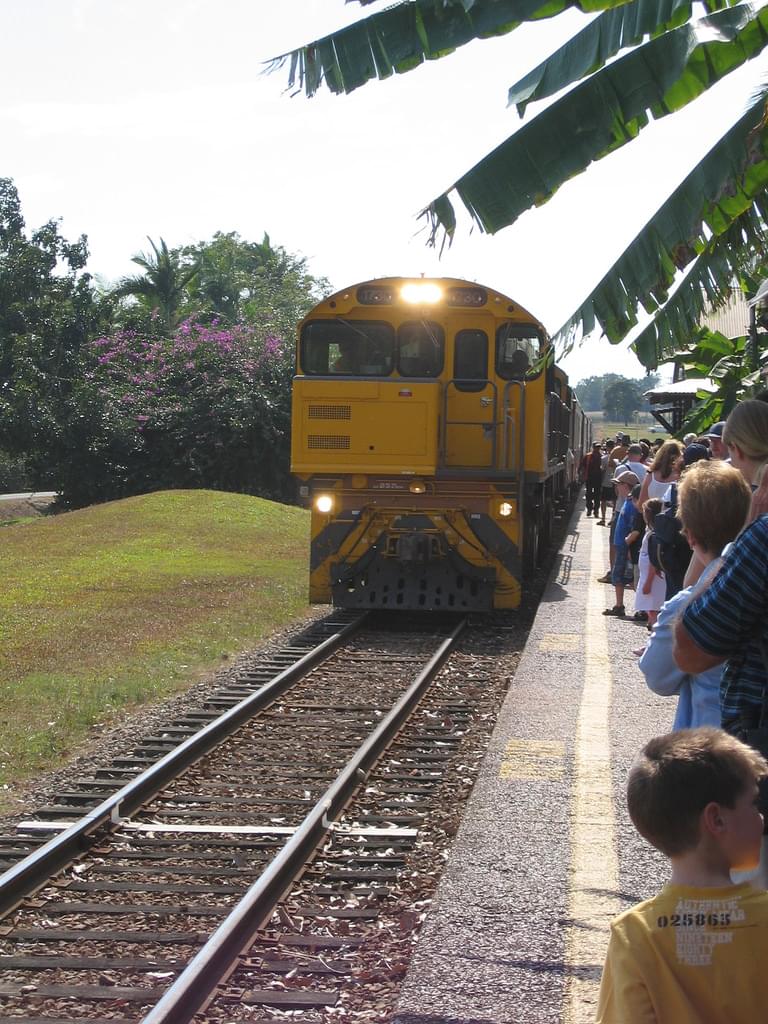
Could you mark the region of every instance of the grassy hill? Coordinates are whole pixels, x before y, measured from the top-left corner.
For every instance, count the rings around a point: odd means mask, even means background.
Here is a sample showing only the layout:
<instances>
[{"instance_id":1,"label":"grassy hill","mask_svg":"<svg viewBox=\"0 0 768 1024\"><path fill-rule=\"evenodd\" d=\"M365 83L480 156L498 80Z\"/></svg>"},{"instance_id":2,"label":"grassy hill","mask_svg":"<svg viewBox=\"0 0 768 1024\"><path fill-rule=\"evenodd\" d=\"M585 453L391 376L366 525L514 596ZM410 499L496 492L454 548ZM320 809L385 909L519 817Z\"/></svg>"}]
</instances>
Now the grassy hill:
<instances>
[{"instance_id":1,"label":"grassy hill","mask_svg":"<svg viewBox=\"0 0 768 1024\"><path fill-rule=\"evenodd\" d=\"M309 512L244 495L205 491L174 491L151 494L4 527L1 531L3 584L0 593L0 785L11 784L36 770L56 766L89 729L120 707L166 696L179 690L227 656L247 648L306 609L309 533Z\"/></svg>"}]
</instances>

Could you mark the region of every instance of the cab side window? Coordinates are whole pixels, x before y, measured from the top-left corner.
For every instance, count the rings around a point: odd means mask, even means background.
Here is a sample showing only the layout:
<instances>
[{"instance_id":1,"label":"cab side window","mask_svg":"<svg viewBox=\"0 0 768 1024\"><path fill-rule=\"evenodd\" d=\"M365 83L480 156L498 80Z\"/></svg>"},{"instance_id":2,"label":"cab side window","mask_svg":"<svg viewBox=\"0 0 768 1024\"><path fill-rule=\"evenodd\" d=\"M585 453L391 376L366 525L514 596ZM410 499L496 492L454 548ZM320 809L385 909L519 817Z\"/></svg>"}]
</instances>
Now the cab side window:
<instances>
[{"instance_id":1,"label":"cab side window","mask_svg":"<svg viewBox=\"0 0 768 1024\"><path fill-rule=\"evenodd\" d=\"M467 392L482 391L487 386L488 378L488 336L483 330L460 330L455 336L453 376L457 390Z\"/></svg>"},{"instance_id":2,"label":"cab side window","mask_svg":"<svg viewBox=\"0 0 768 1024\"><path fill-rule=\"evenodd\" d=\"M539 329L534 324L516 323L504 323L498 328L496 338L496 372L502 378L508 380L522 380L530 375L541 353L542 339Z\"/></svg>"}]
</instances>

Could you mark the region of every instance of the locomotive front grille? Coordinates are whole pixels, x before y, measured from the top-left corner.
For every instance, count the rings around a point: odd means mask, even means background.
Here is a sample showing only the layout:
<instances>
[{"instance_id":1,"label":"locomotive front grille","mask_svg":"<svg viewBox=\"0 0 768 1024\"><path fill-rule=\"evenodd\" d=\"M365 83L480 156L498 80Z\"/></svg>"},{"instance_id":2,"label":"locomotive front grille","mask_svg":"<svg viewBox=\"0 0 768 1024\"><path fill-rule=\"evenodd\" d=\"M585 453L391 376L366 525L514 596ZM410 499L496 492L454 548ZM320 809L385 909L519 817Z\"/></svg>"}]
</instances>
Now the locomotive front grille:
<instances>
[{"instance_id":1,"label":"locomotive front grille","mask_svg":"<svg viewBox=\"0 0 768 1024\"><path fill-rule=\"evenodd\" d=\"M349 435L308 435L307 442L307 448L312 449L339 450L345 450L350 449L351 443L351 439Z\"/></svg>"},{"instance_id":2,"label":"locomotive front grille","mask_svg":"<svg viewBox=\"0 0 768 1024\"><path fill-rule=\"evenodd\" d=\"M470 564L455 550L442 544L438 534L382 534L361 558L354 562L338 561L330 564L331 587L333 602L336 607L425 611L447 610L462 611L488 611L492 609L497 572L490 566L479 567Z\"/></svg>"},{"instance_id":3,"label":"locomotive front grille","mask_svg":"<svg viewBox=\"0 0 768 1024\"><path fill-rule=\"evenodd\" d=\"M311 404L308 408L308 419L337 420L351 420L351 406L347 405L323 405Z\"/></svg>"}]
</instances>

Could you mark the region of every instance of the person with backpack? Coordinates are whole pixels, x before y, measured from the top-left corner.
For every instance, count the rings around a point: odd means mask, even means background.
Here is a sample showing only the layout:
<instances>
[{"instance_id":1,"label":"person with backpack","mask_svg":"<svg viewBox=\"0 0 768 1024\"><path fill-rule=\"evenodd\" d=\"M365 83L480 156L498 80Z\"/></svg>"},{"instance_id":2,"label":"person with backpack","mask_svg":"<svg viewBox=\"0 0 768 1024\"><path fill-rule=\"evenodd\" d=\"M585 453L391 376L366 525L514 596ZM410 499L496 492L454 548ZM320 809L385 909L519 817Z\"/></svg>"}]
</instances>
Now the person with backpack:
<instances>
[{"instance_id":1,"label":"person with backpack","mask_svg":"<svg viewBox=\"0 0 768 1024\"><path fill-rule=\"evenodd\" d=\"M678 702L673 729L692 728L704 725L721 726L720 683L723 669L719 664L695 675L681 670L673 660L673 633L676 621L691 601L707 587L720 569L722 551L741 531L750 501L750 491L740 473L722 460L699 463L684 475L679 488L679 513L685 534L703 569L697 583L683 589L661 606L656 624L639 663L649 689L662 696L678 696Z\"/></svg>"},{"instance_id":2,"label":"person with backpack","mask_svg":"<svg viewBox=\"0 0 768 1024\"><path fill-rule=\"evenodd\" d=\"M685 579L692 556L691 549L681 531L681 524L677 514L677 483L672 482L664 498L666 508L654 518L654 531L656 538L658 560L665 577L665 599L669 600L687 584L689 585L696 580ZM709 451L702 445L692 444L684 449L681 459L683 472L690 466L699 461L709 459Z\"/></svg>"}]
</instances>

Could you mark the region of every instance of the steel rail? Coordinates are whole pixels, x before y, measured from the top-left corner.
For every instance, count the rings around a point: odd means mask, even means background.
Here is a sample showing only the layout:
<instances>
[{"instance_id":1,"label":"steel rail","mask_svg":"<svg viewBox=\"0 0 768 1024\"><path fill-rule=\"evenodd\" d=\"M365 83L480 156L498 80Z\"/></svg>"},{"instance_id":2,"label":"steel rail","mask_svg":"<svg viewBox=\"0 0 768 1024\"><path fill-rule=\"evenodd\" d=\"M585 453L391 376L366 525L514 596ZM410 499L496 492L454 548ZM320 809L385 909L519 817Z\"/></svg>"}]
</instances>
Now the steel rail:
<instances>
[{"instance_id":1,"label":"steel rail","mask_svg":"<svg viewBox=\"0 0 768 1024\"><path fill-rule=\"evenodd\" d=\"M240 953L250 945L258 932L269 920L277 904L331 828L333 819L341 813L354 792L418 704L466 626L467 620L463 618L422 670L408 689L348 762L337 777L306 816L293 835L156 1005L143 1019L142 1024L188 1024L209 1002L216 988L231 972Z\"/></svg>"},{"instance_id":2,"label":"steel rail","mask_svg":"<svg viewBox=\"0 0 768 1024\"><path fill-rule=\"evenodd\" d=\"M363 613L280 673L263 686L184 741L65 830L0 875L0 921L24 899L45 884L51 876L88 848L88 837L96 830L111 821L118 824L121 819L129 816L160 791L181 771L209 752L256 713L271 703L296 680L334 653L361 625L367 614Z\"/></svg>"}]
</instances>

